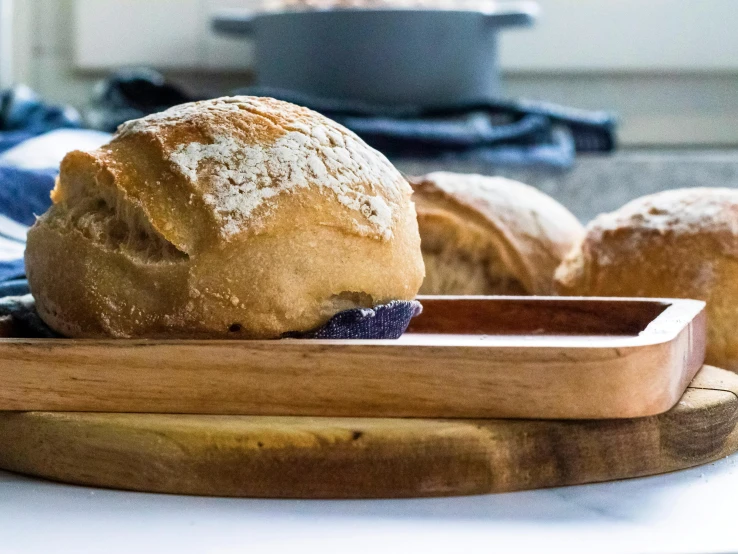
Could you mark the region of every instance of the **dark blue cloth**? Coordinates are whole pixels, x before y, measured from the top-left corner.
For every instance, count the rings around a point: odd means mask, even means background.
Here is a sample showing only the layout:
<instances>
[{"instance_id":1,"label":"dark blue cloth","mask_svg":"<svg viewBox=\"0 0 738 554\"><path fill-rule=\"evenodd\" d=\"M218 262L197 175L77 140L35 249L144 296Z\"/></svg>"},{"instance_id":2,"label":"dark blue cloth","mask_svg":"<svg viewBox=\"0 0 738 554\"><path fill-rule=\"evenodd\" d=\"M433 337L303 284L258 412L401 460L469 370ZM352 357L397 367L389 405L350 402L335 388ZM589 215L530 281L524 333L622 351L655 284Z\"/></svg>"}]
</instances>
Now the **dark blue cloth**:
<instances>
[{"instance_id":1,"label":"dark blue cloth","mask_svg":"<svg viewBox=\"0 0 738 554\"><path fill-rule=\"evenodd\" d=\"M51 204L50 195L57 173L56 169L33 171L14 168L0 165L0 214L25 225L33 225L36 216L44 213Z\"/></svg>"},{"instance_id":2,"label":"dark blue cloth","mask_svg":"<svg viewBox=\"0 0 738 554\"><path fill-rule=\"evenodd\" d=\"M52 106L43 103L33 91L22 85L0 93L0 153L24 141L52 130L63 128L76 128L80 126L80 116L74 109ZM53 169L33 171L0 165L0 214L25 225L31 225L35 219L35 215L45 212L51 202L49 196L57 171ZM24 276L23 259L0 261L0 281ZM0 229L0 238L4 237L1 227Z\"/></svg>"},{"instance_id":3,"label":"dark blue cloth","mask_svg":"<svg viewBox=\"0 0 738 554\"><path fill-rule=\"evenodd\" d=\"M80 116L74 109L52 106L43 103L33 91L22 85L0 93L0 154L29 139L50 131L62 128L78 128L80 124ZM33 171L0 164L0 215L24 225L32 225L36 215L45 212L51 202L49 196L57 171L53 169ZM0 281L22 277L24 273L23 259L13 260L0 260ZM4 236L3 229L0 225L0 240L19 240Z\"/></svg>"},{"instance_id":4,"label":"dark blue cloth","mask_svg":"<svg viewBox=\"0 0 738 554\"><path fill-rule=\"evenodd\" d=\"M17 260L7 261L0 261L0 285L2 285L4 281L16 280L25 276L24 260L22 258Z\"/></svg>"},{"instance_id":5,"label":"dark blue cloth","mask_svg":"<svg viewBox=\"0 0 738 554\"><path fill-rule=\"evenodd\" d=\"M326 339L397 339L405 332L412 318L421 313L422 307L418 301L394 301L385 305L377 306L371 309L354 309L345 311L335 315L323 326L315 331L304 333L288 333L283 338ZM59 336L42 321L35 310L33 299L29 294L28 284L26 280L16 280L0 283L0 318L10 316L14 324L14 336L51 338Z\"/></svg>"},{"instance_id":6,"label":"dark blue cloth","mask_svg":"<svg viewBox=\"0 0 738 554\"><path fill-rule=\"evenodd\" d=\"M41 100L33 90L22 85L0 92L0 152L4 152L10 148L28 139L56 129L65 128L81 128L81 116L74 108L48 105Z\"/></svg>"},{"instance_id":7,"label":"dark blue cloth","mask_svg":"<svg viewBox=\"0 0 738 554\"><path fill-rule=\"evenodd\" d=\"M48 327L38 315L35 309L34 301L30 294L25 296L5 296L0 293L0 319L10 318L12 322L12 326L9 331L5 325L3 330L5 335L9 334L14 337L35 338L56 338L60 336L57 333Z\"/></svg>"},{"instance_id":8,"label":"dark blue cloth","mask_svg":"<svg viewBox=\"0 0 738 554\"><path fill-rule=\"evenodd\" d=\"M29 171L0 165L0 214L16 222L30 226L35 222L35 215L39 215L45 212L51 203L49 195L54 183L56 170L36 171ZM25 273L23 258L9 260L0 260L0 282L23 277ZM17 238L4 236L2 224L0 225L0 240L20 242Z\"/></svg>"},{"instance_id":9,"label":"dark blue cloth","mask_svg":"<svg viewBox=\"0 0 738 554\"><path fill-rule=\"evenodd\" d=\"M29 293L28 283L26 279L16 279L12 280L8 280L4 281L0 280L0 298L11 296L22 296Z\"/></svg>"},{"instance_id":10,"label":"dark blue cloth","mask_svg":"<svg viewBox=\"0 0 738 554\"><path fill-rule=\"evenodd\" d=\"M422 313L422 305L416 301L394 301L384 305L376 306L371 309L354 309L345 311L335 315L327 324L315 331L307 333L292 333L285 335L285 338L342 339L397 339L406 331L412 318Z\"/></svg>"},{"instance_id":11,"label":"dark blue cloth","mask_svg":"<svg viewBox=\"0 0 738 554\"><path fill-rule=\"evenodd\" d=\"M561 142L552 135L556 129L567 132L574 147L571 152L608 152L615 149L616 119L613 114L603 111L586 111L544 102L525 100L486 100L439 107L381 106L348 101L314 98L288 91L261 87L239 89L238 94L269 96L309 107L347 126L371 144L386 153L413 154L435 157L446 152L465 153L469 150L484 151L500 146L516 146L521 153L545 145L556 145Z\"/></svg>"},{"instance_id":12,"label":"dark blue cloth","mask_svg":"<svg viewBox=\"0 0 738 554\"><path fill-rule=\"evenodd\" d=\"M79 113L71 108L54 106L44 103L30 88L23 86L16 87L0 92L0 154L29 139L53 130L64 128L78 128L82 125ZM0 215L25 225L31 225L35 219L35 215L43 213L50 204L49 192L53 187L56 169L32 171L4 165L0 165ZM0 281L22 277L24 273L23 259L15 260L0 260ZM9 240L3 234L3 230L0 226L0 239Z\"/></svg>"},{"instance_id":13,"label":"dark blue cloth","mask_svg":"<svg viewBox=\"0 0 738 554\"><path fill-rule=\"evenodd\" d=\"M238 94L274 97L313 109L351 129L369 144L391 158L409 157L444 160L465 159L484 162L494 166L531 166L562 170L572 166L577 152L609 152L616 148L616 118L608 112L580 110L543 102L502 100L487 100L435 107L373 105L364 102L312 97L290 91L260 87L250 87L233 91ZM101 84L91 119L97 128L112 132L122 122L160 110L182 102L201 98L189 97L152 70L129 70L112 76Z\"/></svg>"}]
</instances>

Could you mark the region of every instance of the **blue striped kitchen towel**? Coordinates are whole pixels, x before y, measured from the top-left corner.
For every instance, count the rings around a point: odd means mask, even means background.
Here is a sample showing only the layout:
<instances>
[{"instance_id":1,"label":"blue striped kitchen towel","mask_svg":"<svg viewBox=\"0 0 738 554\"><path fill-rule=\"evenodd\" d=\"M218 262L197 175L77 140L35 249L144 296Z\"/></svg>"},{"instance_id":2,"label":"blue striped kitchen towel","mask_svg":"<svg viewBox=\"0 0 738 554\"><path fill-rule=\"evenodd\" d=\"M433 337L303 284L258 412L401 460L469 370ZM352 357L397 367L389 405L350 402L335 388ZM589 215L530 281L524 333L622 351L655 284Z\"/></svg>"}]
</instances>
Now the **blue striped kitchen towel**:
<instances>
[{"instance_id":1,"label":"blue striped kitchen towel","mask_svg":"<svg viewBox=\"0 0 738 554\"><path fill-rule=\"evenodd\" d=\"M102 132L77 129L58 129L23 141L0 153L0 283L22 278L24 274L23 256L27 229L35 221L35 216L44 213L50 204L50 192L53 187L59 164L66 152L77 149L83 150L96 148L109 140L110 135Z\"/></svg>"},{"instance_id":2,"label":"blue striped kitchen towel","mask_svg":"<svg viewBox=\"0 0 738 554\"><path fill-rule=\"evenodd\" d=\"M49 193L53 185L60 161L66 152L75 149L95 148L107 140L110 134L81 130L81 117L74 108L50 105L44 102L28 87L20 85L0 92L0 283L23 276L23 256L27 227L33 223L36 214L42 214L50 204Z\"/></svg>"},{"instance_id":3,"label":"blue striped kitchen towel","mask_svg":"<svg viewBox=\"0 0 738 554\"><path fill-rule=\"evenodd\" d=\"M368 143L390 158L411 158L428 160L481 162L492 167L517 166L559 171L571 168L579 152L613 152L616 148L617 117L606 111L582 110L540 101L490 99L437 107L372 105L362 102L309 96L293 91L253 86L236 90L232 94L269 96L310 108L348 127ZM124 121L144 116L184 102L204 98L191 96L157 72L149 69L135 68L120 71L110 76L97 87L92 109L87 114L88 120L94 128L112 132Z\"/></svg>"}]
</instances>

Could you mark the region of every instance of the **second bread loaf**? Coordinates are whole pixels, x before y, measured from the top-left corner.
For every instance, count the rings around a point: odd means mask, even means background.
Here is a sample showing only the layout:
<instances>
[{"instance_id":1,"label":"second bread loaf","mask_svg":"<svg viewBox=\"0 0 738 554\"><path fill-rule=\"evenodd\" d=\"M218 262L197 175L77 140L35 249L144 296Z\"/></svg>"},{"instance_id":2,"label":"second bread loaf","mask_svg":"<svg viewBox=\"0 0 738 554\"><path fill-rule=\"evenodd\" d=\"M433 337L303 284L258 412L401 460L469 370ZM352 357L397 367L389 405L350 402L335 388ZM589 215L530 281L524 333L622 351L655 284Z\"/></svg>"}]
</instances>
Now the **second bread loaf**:
<instances>
[{"instance_id":1,"label":"second bread loaf","mask_svg":"<svg viewBox=\"0 0 738 554\"><path fill-rule=\"evenodd\" d=\"M553 199L533 187L504 178L442 172L411 178L418 217L426 276L420 294L517 295L546 295L552 292L554 271L566 254L583 235L583 226L567 209Z\"/></svg>"}]
</instances>

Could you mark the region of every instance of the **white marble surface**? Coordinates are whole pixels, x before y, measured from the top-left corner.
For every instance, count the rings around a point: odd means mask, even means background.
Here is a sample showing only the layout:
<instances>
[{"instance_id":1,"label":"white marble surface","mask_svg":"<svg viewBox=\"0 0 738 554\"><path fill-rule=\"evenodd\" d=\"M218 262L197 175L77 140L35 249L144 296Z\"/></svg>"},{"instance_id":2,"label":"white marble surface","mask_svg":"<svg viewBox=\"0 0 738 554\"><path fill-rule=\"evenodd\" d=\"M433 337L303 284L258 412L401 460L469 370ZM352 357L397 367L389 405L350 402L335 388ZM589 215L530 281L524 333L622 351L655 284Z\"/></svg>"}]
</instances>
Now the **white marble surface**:
<instances>
[{"instance_id":1,"label":"white marble surface","mask_svg":"<svg viewBox=\"0 0 738 554\"><path fill-rule=\"evenodd\" d=\"M506 494L454 498L381 501L291 501L207 498L133 493L63 485L0 472L0 551L11 553L175 553L298 552L302 554L342 552L392 554L396 553L585 552L681 553L738 552L738 525L735 514L738 503L738 454L709 465L667 475L610 483Z\"/></svg>"}]
</instances>

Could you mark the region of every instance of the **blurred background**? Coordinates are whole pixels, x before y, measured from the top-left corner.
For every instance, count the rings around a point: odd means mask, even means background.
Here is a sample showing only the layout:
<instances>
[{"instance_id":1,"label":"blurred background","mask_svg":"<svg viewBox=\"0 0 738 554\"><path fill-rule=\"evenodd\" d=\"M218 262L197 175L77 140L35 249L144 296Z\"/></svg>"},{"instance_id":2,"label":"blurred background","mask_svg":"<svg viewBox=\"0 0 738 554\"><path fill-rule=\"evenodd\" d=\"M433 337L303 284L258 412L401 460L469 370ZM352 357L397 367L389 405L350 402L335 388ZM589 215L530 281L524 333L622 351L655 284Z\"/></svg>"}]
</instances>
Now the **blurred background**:
<instances>
[{"instance_id":1,"label":"blurred background","mask_svg":"<svg viewBox=\"0 0 738 554\"><path fill-rule=\"evenodd\" d=\"M82 126L111 131L118 121L182 101L245 91L276 90L276 96L305 103L348 125L387 154L407 173L441 169L508 175L538 186L570 207L583 220L647 192L680 186L709 185L738 186L738 11L734 0L539 0L534 3L485 2L293 1L225 0L0 0L0 83L5 89L21 83L30 87L44 104L74 107L79 112ZM511 6L525 15L510 16L496 27L493 42L485 42L477 27L452 24L413 30L415 22L396 23L415 49L412 55L394 35L369 51L365 38L356 37L355 65L346 61L346 48L331 40L347 40L346 32L308 22L307 28L278 27L252 16L284 11L379 10L389 7L407 10L503 12ZM411 88L432 73L436 70L470 71L466 76L443 77L460 87L434 98L427 85ZM488 92L463 94L464 78L483 73ZM424 37L425 60L410 59L402 69L395 62L403 56L418 55L418 36ZM290 81L303 67L306 80L322 74L323 84L314 85ZM307 61L285 65L284 59L295 51L308 52ZM375 74L366 84L353 71L370 64ZM385 23L362 24L369 38L378 36ZM340 79L353 81L355 92L340 90ZM326 83L335 82L335 98L326 98ZM453 48L453 63L438 59ZM488 73L487 65L498 67L499 75ZM392 101L394 82L401 101ZM335 56L339 67L326 69Z\"/></svg>"},{"instance_id":2,"label":"blurred background","mask_svg":"<svg viewBox=\"0 0 738 554\"><path fill-rule=\"evenodd\" d=\"M500 58L505 96L535 98L583 108L612 110L620 115L619 142L624 146L726 146L738 144L738 9L732 0L538 0L542 12L532 27L501 32ZM89 102L93 85L109 72L123 66L150 66L160 69L169 77L196 93L219 94L251 81L252 40L218 36L209 24L213 14L226 8L258 9L267 3L252 0L3 0L2 83L24 82L49 101L67 103L82 108ZM12 10L12 24L6 23Z\"/></svg>"}]
</instances>

